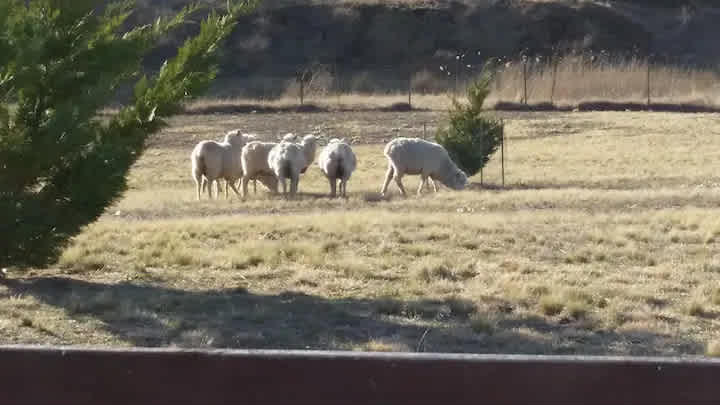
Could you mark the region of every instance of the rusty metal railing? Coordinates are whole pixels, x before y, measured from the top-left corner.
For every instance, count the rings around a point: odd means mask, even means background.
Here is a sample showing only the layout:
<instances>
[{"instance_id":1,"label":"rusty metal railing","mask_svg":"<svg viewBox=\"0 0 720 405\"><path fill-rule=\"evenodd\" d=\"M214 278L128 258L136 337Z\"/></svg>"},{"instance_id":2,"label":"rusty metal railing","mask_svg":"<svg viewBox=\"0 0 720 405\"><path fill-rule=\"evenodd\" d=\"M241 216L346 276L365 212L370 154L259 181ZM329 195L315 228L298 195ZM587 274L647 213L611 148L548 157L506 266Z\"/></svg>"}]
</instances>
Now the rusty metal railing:
<instances>
[{"instance_id":1,"label":"rusty metal railing","mask_svg":"<svg viewBox=\"0 0 720 405\"><path fill-rule=\"evenodd\" d=\"M106 349L34 346L0 346L0 405L31 404L121 404L125 405L156 404L453 404L665 405L720 404L720 361L701 358L659 358L613 357L373 353L307 351L140 349Z\"/></svg>"}]
</instances>

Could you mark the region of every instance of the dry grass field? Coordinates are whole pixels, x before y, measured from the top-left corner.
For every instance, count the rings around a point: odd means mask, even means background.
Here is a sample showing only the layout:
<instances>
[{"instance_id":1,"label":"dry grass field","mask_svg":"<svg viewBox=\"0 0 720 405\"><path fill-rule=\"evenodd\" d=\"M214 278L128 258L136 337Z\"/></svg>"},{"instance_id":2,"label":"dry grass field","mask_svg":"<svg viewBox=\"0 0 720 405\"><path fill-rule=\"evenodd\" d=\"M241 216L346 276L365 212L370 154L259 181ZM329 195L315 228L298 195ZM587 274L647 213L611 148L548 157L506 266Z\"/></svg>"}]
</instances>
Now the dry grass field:
<instances>
[{"instance_id":1,"label":"dry grass field","mask_svg":"<svg viewBox=\"0 0 720 405\"><path fill-rule=\"evenodd\" d=\"M651 113L502 113L507 125L506 187L501 189L498 162L495 158L484 172L484 187L476 175L469 190L401 198L393 184L388 199L377 194L386 168L382 143L397 135L421 135L424 122L430 134L445 116L437 112L367 112L180 116L152 142L130 175L130 190L107 214L77 237L54 268L13 271L0 284L0 343L48 343L131 346L345 349L349 350L502 353L673 355L720 354L720 117L716 115ZM290 201L261 191L245 200L196 201L189 166L189 151L200 139L219 139L223 132L238 126L271 138L291 130L352 138L360 164L348 187L349 199L328 199L328 185L315 166L300 179L300 197ZM406 189L415 191L419 179L406 177Z\"/></svg>"}]
</instances>

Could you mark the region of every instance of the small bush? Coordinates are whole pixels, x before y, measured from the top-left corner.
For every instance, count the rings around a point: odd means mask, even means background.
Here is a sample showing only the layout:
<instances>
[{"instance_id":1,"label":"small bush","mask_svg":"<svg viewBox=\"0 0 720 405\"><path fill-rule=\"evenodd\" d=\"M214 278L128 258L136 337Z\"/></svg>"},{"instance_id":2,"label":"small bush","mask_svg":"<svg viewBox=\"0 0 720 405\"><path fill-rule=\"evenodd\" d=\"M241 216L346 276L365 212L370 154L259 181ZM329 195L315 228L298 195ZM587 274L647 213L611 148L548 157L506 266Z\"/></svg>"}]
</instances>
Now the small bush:
<instances>
[{"instance_id":1,"label":"small bush","mask_svg":"<svg viewBox=\"0 0 720 405\"><path fill-rule=\"evenodd\" d=\"M704 307L701 303L695 301L693 302L692 302L688 305L687 310L688 315L697 317L701 317L705 316L706 312L705 308Z\"/></svg>"},{"instance_id":2,"label":"small bush","mask_svg":"<svg viewBox=\"0 0 720 405\"><path fill-rule=\"evenodd\" d=\"M720 305L720 288L716 288L712 290L711 295L711 302L715 305Z\"/></svg>"},{"instance_id":3,"label":"small bush","mask_svg":"<svg viewBox=\"0 0 720 405\"><path fill-rule=\"evenodd\" d=\"M491 321L477 314L476 314L471 317L470 322L470 326L472 330L476 333L489 335L494 332L495 326Z\"/></svg>"},{"instance_id":4,"label":"small bush","mask_svg":"<svg viewBox=\"0 0 720 405\"><path fill-rule=\"evenodd\" d=\"M462 104L453 98L453 107L449 114L449 124L447 128L440 128L436 135L436 141L446 149L455 163L469 176L475 175L486 165L493 153L497 150L501 143L504 129L503 123L499 120L489 118L482 116L482 105L489 94L492 77L488 69L484 69L483 73L480 78L470 85L467 91L468 105Z\"/></svg>"},{"instance_id":5,"label":"small bush","mask_svg":"<svg viewBox=\"0 0 720 405\"><path fill-rule=\"evenodd\" d=\"M706 351L706 355L710 357L720 357L720 341L711 341L707 343Z\"/></svg>"},{"instance_id":6,"label":"small bush","mask_svg":"<svg viewBox=\"0 0 720 405\"><path fill-rule=\"evenodd\" d=\"M577 320L582 319L586 317L590 309L588 304L584 302L578 301L572 301L567 306L568 315L573 319Z\"/></svg>"},{"instance_id":7,"label":"small bush","mask_svg":"<svg viewBox=\"0 0 720 405\"><path fill-rule=\"evenodd\" d=\"M560 314L563 311L565 304L562 299L563 298L553 295L545 295L540 300L540 307L542 311L545 315L552 316Z\"/></svg>"}]
</instances>

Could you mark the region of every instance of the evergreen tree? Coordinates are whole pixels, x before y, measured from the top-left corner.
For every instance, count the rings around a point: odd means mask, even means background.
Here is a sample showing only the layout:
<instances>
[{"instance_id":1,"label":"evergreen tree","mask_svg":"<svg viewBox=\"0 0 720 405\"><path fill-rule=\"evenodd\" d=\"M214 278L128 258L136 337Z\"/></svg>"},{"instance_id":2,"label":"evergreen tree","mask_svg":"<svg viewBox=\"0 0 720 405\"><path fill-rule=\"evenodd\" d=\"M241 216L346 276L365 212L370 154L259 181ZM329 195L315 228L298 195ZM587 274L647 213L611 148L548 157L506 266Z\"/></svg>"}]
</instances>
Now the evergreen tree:
<instances>
[{"instance_id":1,"label":"evergreen tree","mask_svg":"<svg viewBox=\"0 0 720 405\"><path fill-rule=\"evenodd\" d=\"M180 47L176 56L165 62L160 71L150 77L141 75L143 58L161 38L203 7L192 4L170 18L159 18L152 24L123 29L134 7L133 1L122 1L110 4L100 11L95 0L3 0L0 4L0 266L41 266L55 261L64 244L85 226L98 218L106 208L120 197L126 188L126 177L131 165L142 155L147 137L164 127L163 119L180 111L183 102L202 93L216 76L218 51L221 43L232 31L237 16L253 11L260 0L228 4L221 14L212 9L201 22L198 34L190 38ZM108 119L101 120L98 115L120 86L129 83L135 87L132 101Z\"/></svg>"},{"instance_id":2,"label":"evergreen tree","mask_svg":"<svg viewBox=\"0 0 720 405\"><path fill-rule=\"evenodd\" d=\"M447 149L454 162L469 176L476 174L485 166L502 141L503 125L501 121L485 117L482 113L482 106L490 91L490 86L492 78L487 64L481 76L468 87L467 92L468 104L462 104L456 98L452 99L453 107L449 112L449 127L439 129L436 135L436 141Z\"/></svg>"}]
</instances>

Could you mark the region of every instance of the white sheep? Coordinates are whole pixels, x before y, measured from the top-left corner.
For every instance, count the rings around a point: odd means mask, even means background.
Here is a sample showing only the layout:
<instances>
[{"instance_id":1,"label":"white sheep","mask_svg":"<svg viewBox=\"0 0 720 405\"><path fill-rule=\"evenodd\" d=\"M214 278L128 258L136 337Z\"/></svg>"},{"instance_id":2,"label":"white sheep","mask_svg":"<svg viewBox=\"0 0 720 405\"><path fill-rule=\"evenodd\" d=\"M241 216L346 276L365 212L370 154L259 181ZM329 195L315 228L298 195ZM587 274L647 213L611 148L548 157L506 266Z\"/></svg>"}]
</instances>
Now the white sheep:
<instances>
[{"instance_id":1,"label":"white sheep","mask_svg":"<svg viewBox=\"0 0 720 405\"><path fill-rule=\"evenodd\" d=\"M309 166L312 164L315 159L316 152L317 148L317 139L314 135L310 134L304 137L300 143L302 148L305 159L305 163L302 168L300 172L304 174Z\"/></svg>"},{"instance_id":2,"label":"white sheep","mask_svg":"<svg viewBox=\"0 0 720 405\"><path fill-rule=\"evenodd\" d=\"M290 179L290 194L294 196L297 192L300 173L306 161L303 148L296 143L283 141L272 148L268 155L268 164L282 186L282 191L285 195L287 191L286 184L286 179Z\"/></svg>"},{"instance_id":3,"label":"white sheep","mask_svg":"<svg viewBox=\"0 0 720 405\"><path fill-rule=\"evenodd\" d=\"M268 162L268 156L270 152L278 143L270 142L253 141L248 143L242 148L241 155L241 164L243 172L242 181L242 194L244 198L248 194L247 185L250 180L260 179L271 192L277 192L277 179L273 171Z\"/></svg>"},{"instance_id":4,"label":"white sheep","mask_svg":"<svg viewBox=\"0 0 720 405\"><path fill-rule=\"evenodd\" d=\"M234 184L237 179L241 177L243 173L240 158L241 151L246 142L246 138L236 130L227 133L222 142L218 142L210 140L202 141L197 144L191 153L191 167L193 179L195 180L197 198L199 201L201 192L204 188L204 180L207 179L208 195L212 199L212 185L214 181L224 178L235 193L239 196L237 189ZM216 199L219 195L219 181L216 195ZM226 186L226 197L228 192Z\"/></svg>"},{"instance_id":5,"label":"white sheep","mask_svg":"<svg viewBox=\"0 0 720 405\"><path fill-rule=\"evenodd\" d=\"M240 135L242 135L246 144L252 141L259 140L258 136L257 134L243 133ZM226 135L235 135L240 134L240 129L236 129L227 132ZM227 200L228 196L229 188L227 180L225 182L225 197ZM253 187L254 193L257 193L257 180L253 179ZM217 193L219 194L220 190L221 190L220 181L216 180ZM234 183L237 188L239 186L240 178ZM203 183L203 190L204 192L205 183Z\"/></svg>"},{"instance_id":6,"label":"white sheep","mask_svg":"<svg viewBox=\"0 0 720 405\"><path fill-rule=\"evenodd\" d=\"M259 139L257 134L244 133L240 134L240 129L229 130L224 137L242 135L245 143L251 142ZM209 183L203 175L202 190L204 192L206 187L212 187L212 183L216 185L216 195L218 196L222 189L220 179L217 179ZM272 191L273 187L276 187L276 182L273 176L261 176L261 182L265 187L267 189ZM225 180L225 198L228 199L229 195L229 191L228 180ZM257 193L257 180L253 178L253 189L254 193ZM236 188L238 187L241 180L241 178L234 182Z\"/></svg>"},{"instance_id":7,"label":"white sheep","mask_svg":"<svg viewBox=\"0 0 720 405\"><path fill-rule=\"evenodd\" d=\"M318 165L330 183L331 198L336 196L336 185L338 180L340 180L340 192L341 196L346 197L346 192L347 182L351 176L356 167L356 157L349 144L343 139L332 138L329 142L321 151L318 158Z\"/></svg>"},{"instance_id":8,"label":"white sheep","mask_svg":"<svg viewBox=\"0 0 720 405\"><path fill-rule=\"evenodd\" d=\"M310 134L306 135L298 142L298 136L292 133L287 133L281 138L281 142L287 142L296 143L300 145L303 149L304 156L306 161L301 170L300 173L304 174L309 166L313 163L316 154L317 148L317 139L314 135Z\"/></svg>"},{"instance_id":9,"label":"white sheep","mask_svg":"<svg viewBox=\"0 0 720 405\"><path fill-rule=\"evenodd\" d=\"M464 189L468 183L467 176L451 159L446 149L441 145L418 138L407 138L399 137L388 142L384 149L384 154L388 160L388 169L381 191L381 195L385 195L391 178L394 178L402 194L406 195L402 182L402 178L405 174L414 175L420 175L422 180L416 193L420 194L428 179L439 181L448 187L457 190ZM433 187L437 190L433 180Z\"/></svg>"}]
</instances>

